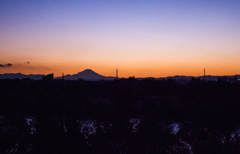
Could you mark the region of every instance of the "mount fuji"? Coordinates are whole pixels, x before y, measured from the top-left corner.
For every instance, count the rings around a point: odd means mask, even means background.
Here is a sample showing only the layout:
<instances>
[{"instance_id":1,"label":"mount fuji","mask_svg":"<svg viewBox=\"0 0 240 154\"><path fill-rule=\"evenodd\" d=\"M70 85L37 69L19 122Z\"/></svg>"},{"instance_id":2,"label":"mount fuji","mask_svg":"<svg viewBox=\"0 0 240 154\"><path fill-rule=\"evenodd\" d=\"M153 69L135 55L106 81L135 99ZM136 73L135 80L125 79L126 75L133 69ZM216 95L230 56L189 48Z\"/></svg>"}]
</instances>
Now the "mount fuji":
<instances>
[{"instance_id":1,"label":"mount fuji","mask_svg":"<svg viewBox=\"0 0 240 154\"><path fill-rule=\"evenodd\" d=\"M63 79L70 80L77 80L81 78L82 79L90 81L108 80L113 80L116 78L114 77L106 77L99 74L90 69L87 69L83 71L76 74L63 76L65 78ZM56 79L60 79L63 77L56 77L58 78L54 78Z\"/></svg>"}]
</instances>

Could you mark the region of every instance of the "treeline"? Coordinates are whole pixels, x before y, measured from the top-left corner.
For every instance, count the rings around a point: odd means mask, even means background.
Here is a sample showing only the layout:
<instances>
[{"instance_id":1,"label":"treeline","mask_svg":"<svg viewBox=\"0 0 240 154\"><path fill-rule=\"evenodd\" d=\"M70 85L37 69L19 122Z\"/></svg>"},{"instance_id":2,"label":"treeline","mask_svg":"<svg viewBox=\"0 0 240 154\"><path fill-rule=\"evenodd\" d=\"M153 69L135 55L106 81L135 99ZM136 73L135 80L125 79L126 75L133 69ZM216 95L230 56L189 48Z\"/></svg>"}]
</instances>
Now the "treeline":
<instances>
[{"instance_id":1,"label":"treeline","mask_svg":"<svg viewBox=\"0 0 240 154\"><path fill-rule=\"evenodd\" d=\"M28 79L0 80L0 113L1 153L81 153L189 153L234 153L239 152L239 132L238 131L240 115L240 84L220 81L216 82L193 79L187 85L182 85L176 84L174 80L157 80L151 79L137 80L133 78L110 81L103 81L93 82L81 80L75 81L53 80L55 81L36 81ZM94 120L95 133L91 131L94 135L87 135L80 129L84 128L82 122L88 119ZM172 133L172 129L169 125L174 122L179 123L180 129L176 134ZM133 132L133 124L128 121L133 118L141 120ZM31 123L26 123L26 117L33 117Z\"/></svg>"},{"instance_id":2,"label":"treeline","mask_svg":"<svg viewBox=\"0 0 240 154\"><path fill-rule=\"evenodd\" d=\"M240 87L239 83L204 81L193 79L187 85L176 85L174 80L156 80L152 79L138 80L132 78L124 79L112 81L103 81L93 82L81 80L77 81L65 81L61 80L51 81L37 81L28 79L18 80L20 79L10 80L0 80L0 114L3 115L11 114L22 115L37 115L41 114L54 115L79 115L88 117L99 116L103 114L111 114L107 116L139 116L143 115L143 117L149 116L152 114L159 114L163 116L180 119L182 116L184 120L191 118L194 118L200 116L205 116L209 117L210 114L219 114L219 116L229 117L234 117L239 114L238 110L240 106L240 94L239 96ZM174 116L177 112L178 116Z\"/></svg>"}]
</instances>

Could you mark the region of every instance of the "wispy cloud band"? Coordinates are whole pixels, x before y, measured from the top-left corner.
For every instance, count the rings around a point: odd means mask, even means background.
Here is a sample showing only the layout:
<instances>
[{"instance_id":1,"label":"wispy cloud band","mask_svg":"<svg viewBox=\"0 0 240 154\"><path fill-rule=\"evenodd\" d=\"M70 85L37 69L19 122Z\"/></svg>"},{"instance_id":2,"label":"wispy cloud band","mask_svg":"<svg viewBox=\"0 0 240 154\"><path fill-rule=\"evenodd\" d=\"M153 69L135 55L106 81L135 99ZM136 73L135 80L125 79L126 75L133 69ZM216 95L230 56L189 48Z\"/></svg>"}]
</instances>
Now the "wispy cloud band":
<instances>
[{"instance_id":1,"label":"wispy cloud band","mask_svg":"<svg viewBox=\"0 0 240 154\"><path fill-rule=\"evenodd\" d=\"M0 67L11 67L13 65L10 63L6 64L0 64Z\"/></svg>"}]
</instances>

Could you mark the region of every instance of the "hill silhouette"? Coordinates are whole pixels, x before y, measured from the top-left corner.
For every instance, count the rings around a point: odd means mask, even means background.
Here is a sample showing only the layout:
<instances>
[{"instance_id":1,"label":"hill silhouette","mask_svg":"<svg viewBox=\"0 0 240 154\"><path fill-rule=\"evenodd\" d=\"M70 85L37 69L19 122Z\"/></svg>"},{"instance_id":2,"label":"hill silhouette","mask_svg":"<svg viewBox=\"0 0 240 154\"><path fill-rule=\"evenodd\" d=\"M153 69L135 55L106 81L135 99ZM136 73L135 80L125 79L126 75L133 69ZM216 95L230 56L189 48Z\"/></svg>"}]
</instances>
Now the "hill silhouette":
<instances>
[{"instance_id":1,"label":"hill silhouette","mask_svg":"<svg viewBox=\"0 0 240 154\"><path fill-rule=\"evenodd\" d=\"M0 74L0 79L8 79L6 78L13 79L17 78L20 79L29 78L35 80L41 80L45 75L40 74L36 75L32 74L28 75L26 75L19 73L14 74L16 73L6 73L4 74Z\"/></svg>"}]
</instances>

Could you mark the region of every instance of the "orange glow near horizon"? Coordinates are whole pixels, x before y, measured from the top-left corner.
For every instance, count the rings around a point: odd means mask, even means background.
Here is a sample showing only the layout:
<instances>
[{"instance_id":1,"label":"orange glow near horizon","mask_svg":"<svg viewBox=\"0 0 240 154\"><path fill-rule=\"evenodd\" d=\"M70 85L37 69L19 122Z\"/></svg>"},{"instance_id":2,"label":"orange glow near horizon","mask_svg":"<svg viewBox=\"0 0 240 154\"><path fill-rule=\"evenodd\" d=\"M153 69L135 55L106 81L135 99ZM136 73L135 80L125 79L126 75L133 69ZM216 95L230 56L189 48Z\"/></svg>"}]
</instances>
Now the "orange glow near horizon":
<instances>
[{"instance_id":1,"label":"orange glow near horizon","mask_svg":"<svg viewBox=\"0 0 240 154\"><path fill-rule=\"evenodd\" d=\"M156 65L155 68L150 65L139 64L131 65L119 65L119 67L113 64L111 65L91 64L75 63L71 65L58 64L42 65L36 65L29 63L31 64L14 64L10 67L0 68L0 74L9 73L13 73L34 74L43 74L48 75L46 74L54 73L54 77L61 77L63 72L65 76L68 74L72 75L87 69L91 69L97 73L104 76L115 76L116 70L117 68L118 70L119 77L123 77L128 78L129 76L142 77L165 77L178 75L189 76L203 76L203 69L206 68L206 75L218 75L222 76L226 75L236 75L239 68L236 63L232 63L230 66L222 64L221 65L213 64L206 67L196 64L188 64L174 63L167 65Z\"/></svg>"},{"instance_id":2,"label":"orange glow near horizon","mask_svg":"<svg viewBox=\"0 0 240 154\"><path fill-rule=\"evenodd\" d=\"M98 52L93 56L87 52L84 56L80 56L77 52L75 56L70 54L66 55L62 53L58 55L51 54L46 57L44 54L38 54L38 58L31 55L26 56L14 55L8 55L7 53L3 53L0 59L2 64L12 63L12 67L0 67L0 74L9 73L38 74L46 74L54 73L54 77L58 77L62 76L62 73L72 75L87 69L91 69L97 73L106 76L115 76L115 70L119 69L119 77L124 77L126 78L130 76L141 77L163 77L179 75L190 76L203 76L203 69L206 68L206 75L232 75L239 74L238 58L240 56L237 52L234 57L230 56L223 52L218 52L218 55L206 52L203 53L199 52L195 53L187 52L175 52L171 51L162 55L156 53L153 55L140 52L136 57L135 52L128 54L117 54L116 56L113 54L108 54L108 56L102 55ZM25 63L29 60L29 64ZM207 53L206 57L203 56Z\"/></svg>"},{"instance_id":3,"label":"orange glow near horizon","mask_svg":"<svg viewBox=\"0 0 240 154\"><path fill-rule=\"evenodd\" d=\"M64 73L65 75L70 74L76 74L86 69L91 69L97 73L106 76L115 76L115 70L119 69L119 77L127 77L131 76L140 77L163 77L179 75L190 76L203 76L203 69L206 68L206 75L232 75L239 74L240 68L238 65L238 57L240 57L240 53L238 51L237 53L238 47L234 48L230 54L223 49L214 48L205 49L200 47L193 52L194 48L190 46L184 46L180 48L166 47L161 48L143 49L141 47L137 47L126 49L118 49L124 52L109 52L116 49L113 46L109 49L102 49L100 48L96 51L90 48L86 49L87 48L78 49L82 52L74 52L67 52L67 49L55 49L60 52L52 52L48 53L49 49L43 48L43 53L38 49L26 50L20 49L14 54L8 54L8 52L2 52L0 59L2 64L12 63L12 67L0 67L0 74L9 73L38 74L46 74L54 73L54 77L59 77ZM6 46L6 51L11 49ZM37 56L33 55L38 52ZM65 51L60 53L61 50ZM29 61L29 64L25 63Z\"/></svg>"}]
</instances>

